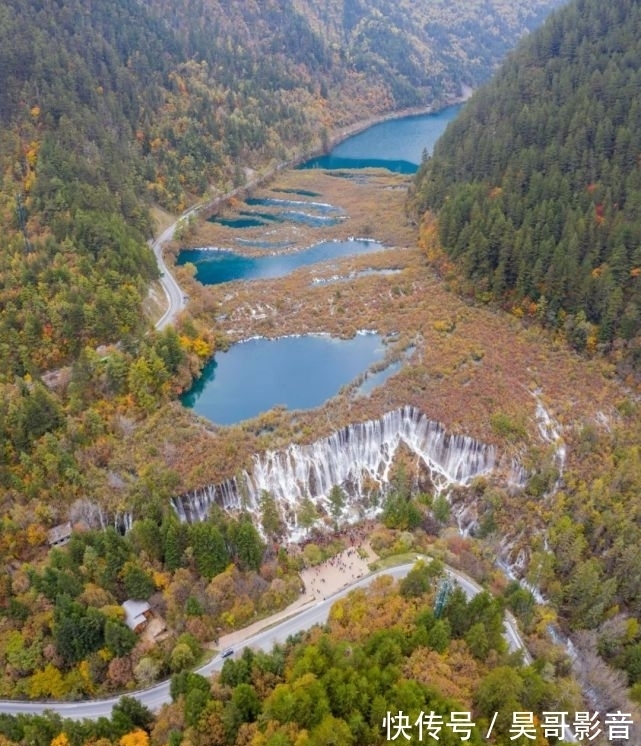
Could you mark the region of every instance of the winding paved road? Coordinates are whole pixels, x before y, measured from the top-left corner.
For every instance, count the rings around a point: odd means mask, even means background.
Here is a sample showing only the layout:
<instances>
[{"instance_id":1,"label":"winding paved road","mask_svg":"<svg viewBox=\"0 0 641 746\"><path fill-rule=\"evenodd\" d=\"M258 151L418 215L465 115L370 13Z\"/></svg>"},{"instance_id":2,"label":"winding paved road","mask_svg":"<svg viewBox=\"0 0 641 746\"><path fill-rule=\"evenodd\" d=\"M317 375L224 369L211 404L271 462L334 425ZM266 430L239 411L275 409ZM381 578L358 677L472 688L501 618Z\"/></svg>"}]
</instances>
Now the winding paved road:
<instances>
[{"instance_id":1,"label":"winding paved road","mask_svg":"<svg viewBox=\"0 0 641 746\"><path fill-rule=\"evenodd\" d=\"M155 328L160 331L174 323L176 315L185 308L187 300L186 296L173 275L165 263L163 253L164 244L171 240L178 223L192 213L195 209L187 213L163 231L157 238L150 242L160 273L160 282L166 297L168 306L164 313L156 323Z\"/></svg>"},{"instance_id":2,"label":"winding paved road","mask_svg":"<svg viewBox=\"0 0 641 746\"><path fill-rule=\"evenodd\" d=\"M304 609L274 626L259 632L248 638L236 647L237 652L245 647L269 651L277 643L284 643L288 637L327 621L332 604L338 599L356 588L367 586L380 576L390 575L396 579L402 578L413 568L414 562L376 572L352 583L326 599ZM78 702L47 702L0 700L0 713L13 714L41 714L46 711L56 712L65 718L77 720L109 717L113 708L122 694L112 698ZM171 701L169 679L147 689L128 693L153 711L157 711L162 705ZM525 663L530 663L531 659L518 632L515 620L508 614L505 619L505 636L511 651L523 650ZM447 566L446 571L471 599L483 588L468 577ZM224 660L218 654L210 661L195 671L204 676L209 676L215 671L221 671Z\"/></svg>"},{"instance_id":3,"label":"winding paved road","mask_svg":"<svg viewBox=\"0 0 641 746\"><path fill-rule=\"evenodd\" d=\"M162 331L165 327L173 324L177 315L186 307L188 298L165 263L163 253L164 245L173 238L174 232L179 223L187 220L192 216L197 217L199 213L214 210L224 201L241 194L254 188L260 183L270 177L286 164L280 164L279 166L273 167L261 175L249 180L247 184L236 188L207 202L196 204L185 212L156 238L148 242L153 251L160 273L160 281L168 303L168 307L155 325L156 329Z\"/></svg>"}]
</instances>

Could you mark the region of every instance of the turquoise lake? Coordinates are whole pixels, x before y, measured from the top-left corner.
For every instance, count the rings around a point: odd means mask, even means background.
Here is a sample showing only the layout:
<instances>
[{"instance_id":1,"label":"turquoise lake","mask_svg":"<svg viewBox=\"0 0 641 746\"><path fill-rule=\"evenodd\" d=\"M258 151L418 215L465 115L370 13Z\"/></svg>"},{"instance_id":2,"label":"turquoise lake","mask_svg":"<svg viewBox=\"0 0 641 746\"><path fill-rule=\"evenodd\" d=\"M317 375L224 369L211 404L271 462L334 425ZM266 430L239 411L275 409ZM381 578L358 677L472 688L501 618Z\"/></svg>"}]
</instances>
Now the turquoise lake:
<instances>
[{"instance_id":1,"label":"turquoise lake","mask_svg":"<svg viewBox=\"0 0 641 746\"><path fill-rule=\"evenodd\" d=\"M463 104L457 104L434 113L406 117L387 121L377 124L360 133L349 138L342 142L325 155L307 161L298 168L348 169L374 167L381 167L396 172L410 174L416 172L424 150L431 153L436 142L447 126L457 115Z\"/></svg>"},{"instance_id":2,"label":"turquoise lake","mask_svg":"<svg viewBox=\"0 0 641 746\"><path fill-rule=\"evenodd\" d=\"M297 337L284 337L272 340L262 338L249 340L232 346L228 351L219 353L206 367L201 377L191 390L182 397L182 403L216 424L229 425L251 418L280 404L290 409L308 409L320 406L339 391L341 387L358 377L363 371L384 358L385 348L378 334L360 334L351 339L343 340L321 335L308 335Z\"/></svg>"},{"instance_id":3,"label":"turquoise lake","mask_svg":"<svg viewBox=\"0 0 641 746\"><path fill-rule=\"evenodd\" d=\"M181 251L178 259L177 264L193 263L196 268L196 280L208 286L238 280L270 279L283 277L300 267L307 266L345 256L351 256L379 251L384 248L379 242L365 239L352 239L344 241L325 241L304 250L288 253L279 253L250 257L226 250L193 249Z\"/></svg>"}]
</instances>

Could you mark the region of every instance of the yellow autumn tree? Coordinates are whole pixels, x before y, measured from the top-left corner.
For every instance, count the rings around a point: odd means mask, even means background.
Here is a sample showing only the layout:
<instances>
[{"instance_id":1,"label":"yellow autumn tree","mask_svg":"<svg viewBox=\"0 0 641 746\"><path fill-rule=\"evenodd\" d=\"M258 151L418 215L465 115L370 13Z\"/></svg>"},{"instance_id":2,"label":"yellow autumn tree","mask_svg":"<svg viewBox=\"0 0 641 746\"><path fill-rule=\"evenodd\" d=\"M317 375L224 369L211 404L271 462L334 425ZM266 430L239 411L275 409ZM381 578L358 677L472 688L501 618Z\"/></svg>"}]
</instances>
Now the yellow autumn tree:
<instances>
[{"instance_id":1,"label":"yellow autumn tree","mask_svg":"<svg viewBox=\"0 0 641 746\"><path fill-rule=\"evenodd\" d=\"M61 699L66 695L67 690L62 673L50 663L42 670L38 671L32 675L28 687L29 695L33 698L48 698Z\"/></svg>"},{"instance_id":2,"label":"yellow autumn tree","mask_svg":"<svg viewBox=\"0 0 641 746\"><path fill-rule=\"evenodd\" d=\"M149 746L149 735L143 729L136 729L124 735L119 740L119 746Z\"/></svg>"}]
</instances>

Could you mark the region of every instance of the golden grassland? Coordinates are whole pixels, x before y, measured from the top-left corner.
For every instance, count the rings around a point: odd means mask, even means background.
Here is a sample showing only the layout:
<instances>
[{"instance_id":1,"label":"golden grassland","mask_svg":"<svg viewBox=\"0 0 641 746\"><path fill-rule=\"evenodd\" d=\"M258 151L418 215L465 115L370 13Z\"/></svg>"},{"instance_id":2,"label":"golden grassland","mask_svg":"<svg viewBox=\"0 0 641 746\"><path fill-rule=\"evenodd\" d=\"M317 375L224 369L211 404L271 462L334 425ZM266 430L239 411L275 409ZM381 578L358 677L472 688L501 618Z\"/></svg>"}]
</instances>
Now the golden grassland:
<instances>
[{"instance_id":1,"label":"golden grassland","mask_svg":"<svg viewBox=\"0 0 641 746\"><path fill-rule=\"evenodd\" d=\"M548 411L563 427L566 440L585 423L604 427L619 415L616 405L629 396L604 360L580 357L536 326L487 307L470 305L450 291L429 265L425 249L425 236L405 211L407 177L376 171L359 172L347 179L321 171L289 170L255 192L254 196L314 200L342 207L347 217L339 226L317 228L283 223L260 229L243 229L243 239L291 242L294 251L324 239L369 236L389 247L384 251L300 269L285 278L203 287L191 277L188 266L175 268L190 297L190 313L212 328L216 336L232 342L258 335L273 338L286 334L325 332L349 338L360 329L375 330L390 339L388 356L390 360L412 345L414 350L404 368L368 396L356 397L350 385L321 408L306 413L276 409L250 421L226 428L200 421L176 403L154 416L135 437L147 460L157 457L179 473L183 490L231 476L248 464L251 453L285 446L292 441L309 442L351 422L373 418L402 405L413 404L451 430L500 444L501 449L523 456L539 440L535 418L536 390ZM218 246L251 253L233 240L240 232L212 222L201 222L188 243L192 246ZM370 268L402 270L396 273L349 277L351 273ZM229 217L245 205L235 200L225 206ZM345 277L342 281L313 284L313 278ZM288 190L311 190L320 196L300 197ZM498 415L510 424L507 430L496 427ZM176 244L167 251L177 253L180 247ZM145 444L153 431L152 446Z\"/></svg>"}]
</instances>

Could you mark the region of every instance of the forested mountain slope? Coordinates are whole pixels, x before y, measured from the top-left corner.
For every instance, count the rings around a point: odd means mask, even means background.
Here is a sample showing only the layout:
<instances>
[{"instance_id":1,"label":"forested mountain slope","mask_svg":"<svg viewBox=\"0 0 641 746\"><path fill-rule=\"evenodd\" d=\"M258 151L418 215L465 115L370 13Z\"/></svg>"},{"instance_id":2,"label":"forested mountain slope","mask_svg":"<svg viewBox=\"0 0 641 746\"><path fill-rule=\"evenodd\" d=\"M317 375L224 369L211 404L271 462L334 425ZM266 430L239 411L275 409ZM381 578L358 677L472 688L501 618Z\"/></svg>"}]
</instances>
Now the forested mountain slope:
<instances>
[{"instance_id":1,"label":"forested mountain slope","mask_svg":"<svg viewBox=\"0 0 641 746\"><path fill-rule=\"evenodd\" d=\"M471 2L449 2L443 0L427 3L417 3L410 0L294 0L293 6L331 45L345 49L346 58L355 69L365 73L372 82L377 75L391 90L397 104L416 102L416 88L425 88L438 97L442 90L455 90L461 85L475 86L488 78L500 58L514 46L515 41L525 30L535 28L558 2L511 3L494 0L489 3L478 0Z\"/></svg>"},{"instance_id":2,"label":"forested mountain slope","mask_svg":"<svg viewBox=\"0 0 641 746\"><path fill-rule=\"evenodd\" d=\"M432 159L424 163L417 177L415 198L419 211L438 210L441 245L472 282L478 298L499 298L518 313L538 316L547 324L561 328L577 350L626 346L633 362L638 363L641 325L641 251L639 247L641 225L641 5L627 0L602 3L592 0L576 0L553 15L540 30L524 41L489 85L481 89L439 143Z\"/></svg>"}]
</instances>

